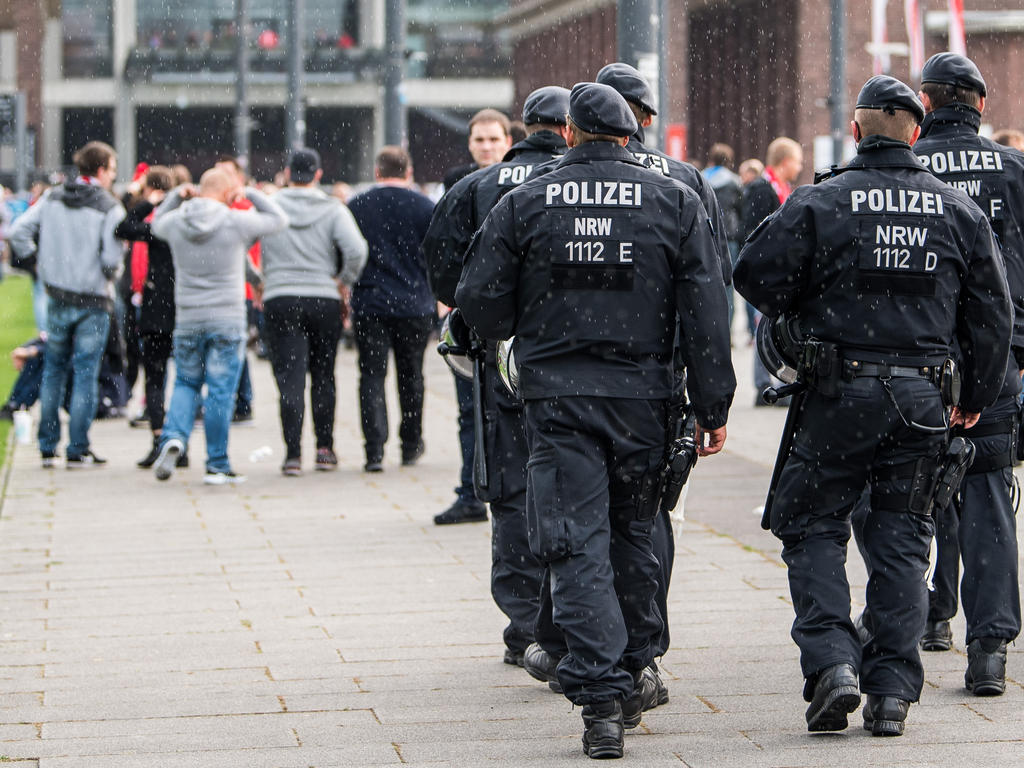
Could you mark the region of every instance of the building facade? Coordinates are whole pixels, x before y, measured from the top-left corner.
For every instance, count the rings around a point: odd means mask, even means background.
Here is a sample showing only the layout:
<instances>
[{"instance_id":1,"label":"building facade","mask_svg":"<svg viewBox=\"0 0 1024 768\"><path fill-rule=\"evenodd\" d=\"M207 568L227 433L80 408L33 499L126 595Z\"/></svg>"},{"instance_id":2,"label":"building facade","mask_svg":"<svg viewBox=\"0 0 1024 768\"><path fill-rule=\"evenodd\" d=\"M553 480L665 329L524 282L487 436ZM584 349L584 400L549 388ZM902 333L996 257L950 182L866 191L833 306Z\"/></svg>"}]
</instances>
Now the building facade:
<instances>
[{"instance_id":1,"label":"building facade","mask_svg":"<svg viewBox=\"0 0 1024 768\"><path fill-rule=\"evenodd\" d=\"M748 157L762 158L771 139L786 134L804 146L806 157L803 181L810 181L813 167L827 166L832 160L829 121L830 1L818 0L665 0L666 11L660 19L666 39L667 100L660 107L661 120L685 124L688 160L703 162L712 143L723 141L733 146L738 161ZM593 79L600 66L616 59L616 0L518 0L500 17L513 49L515 103L520 105L529 91L541 84L564 84ZM1018 0L972 0L965 15L967 54L976 61L988 81L990 96L984 117L985 129L1024 128L1024 103L1016 93L1016 76L1024 64L1024 15ZM860 87L873 73L870 3L848 0L846 20L846 107L850 117ZM946 0L922 0L926 56L948 49ZM896 44L908 41L901 2L889 2L887 17L888 39ZM909 59L905 55L893 54L889 74L911 83ZM588 45L557 55L568 40L586 40Z\"/></svg>"},{"instance_id":2,"label":"building facade","mask_svg":"<svg viewBox=\"0 0 1024 768\"><path fill-rule=\"evenodd\" d=\"M138 162L184 162L196 174L221 155L233 153L237 78L235 0L0 0L0 67L0 92L18 89L28 92L28 123L35 136L36 165L47 170L69 165L74 150L92 138L113 143L126 169ZM420 178L439 178L446 166L466 161L465 119L482 107L510 108L513 93L507 55L488 23L506 0L408 0L407 75L403 95L408 108L408 141ZM374 153L383 142L384 0L305 0L304 46L306 143L321 150L328 180L370 180ZM250 0L249 29L250 170L259 178L269 178L284 165L288 0Z\"/></svg>"}]
</instances>

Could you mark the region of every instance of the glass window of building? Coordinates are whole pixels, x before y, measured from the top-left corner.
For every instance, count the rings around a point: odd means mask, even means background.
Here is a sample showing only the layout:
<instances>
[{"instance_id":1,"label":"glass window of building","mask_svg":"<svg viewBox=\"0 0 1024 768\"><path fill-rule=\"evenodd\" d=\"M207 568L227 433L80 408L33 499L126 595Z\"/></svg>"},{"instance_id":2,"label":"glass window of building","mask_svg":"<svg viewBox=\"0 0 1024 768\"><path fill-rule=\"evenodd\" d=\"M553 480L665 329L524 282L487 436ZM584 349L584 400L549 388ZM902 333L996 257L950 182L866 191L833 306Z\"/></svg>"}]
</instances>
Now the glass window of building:
<instances>
[{"instance_id":1,"label":"glass window of building","mask_svg":"<svg viewBox=\"0 0 1024 768\"><path fill-rule=\"evenodd\" d=\"M63 75L68 78L87 77L108 77L112 75L112 0L64 0L61 4L62 38L62 55Z\"/></svg>"},{"instance_id":2,"label":"glass window of building","mask_svg":"<svg viewBox=\"0 0 1024 768\"><path fill-rule=\"evenodd\" d=\"M138 47L153 50L187 51L192 50L233 50L236 41L235 0L137 0L137 27ZM304 40L307 48L350 48L358 45L358 0L305 0ZM268 51L283 50L286 43L286 27L288 15L289 0L251 0L249 10L251 29L250 45L256 49Z\"/></svg>"}]
</instances>

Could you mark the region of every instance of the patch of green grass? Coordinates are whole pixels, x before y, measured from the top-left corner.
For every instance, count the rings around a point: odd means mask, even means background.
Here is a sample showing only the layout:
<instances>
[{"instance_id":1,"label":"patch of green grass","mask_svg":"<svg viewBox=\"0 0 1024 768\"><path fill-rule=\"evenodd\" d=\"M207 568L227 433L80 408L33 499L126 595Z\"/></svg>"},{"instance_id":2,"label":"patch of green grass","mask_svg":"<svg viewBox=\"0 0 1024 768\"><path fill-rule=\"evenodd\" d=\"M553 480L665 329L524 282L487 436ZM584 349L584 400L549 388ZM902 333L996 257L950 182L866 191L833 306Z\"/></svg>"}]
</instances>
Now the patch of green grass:
<instances>
[{"instance_id":1,"label":"patch of green grass","mask_svg":"<svg viewBox=\"0 0 1024 768\"><path fill-rule=\"evenodd\" d=\"M32 338L36 334L32 306L32 282L27 276L17 274L6 276L0 284L0 404L4 403L17 376L17 372L11 362L10 353L15 347ZM0 467L3 466L6 456L8 435L12 424L6 421L0 421Z\"/></svg>"}]
</instances>

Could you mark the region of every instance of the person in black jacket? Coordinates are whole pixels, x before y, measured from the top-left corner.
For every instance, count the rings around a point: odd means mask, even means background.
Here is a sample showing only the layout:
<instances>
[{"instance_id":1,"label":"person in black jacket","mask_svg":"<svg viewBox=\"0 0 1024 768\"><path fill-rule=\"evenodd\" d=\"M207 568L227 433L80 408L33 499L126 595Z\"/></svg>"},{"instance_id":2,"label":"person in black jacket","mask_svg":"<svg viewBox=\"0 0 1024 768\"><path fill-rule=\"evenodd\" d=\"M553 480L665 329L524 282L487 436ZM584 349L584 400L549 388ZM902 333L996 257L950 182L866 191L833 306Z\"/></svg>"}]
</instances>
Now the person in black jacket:
<instances>
[{"instance_id":1,"label":"person in black jacket","mask_svg":"<svg viewBox=\"0 0 1024 768\"><path fill-rule=\"evenodd\" d=\"M790 408L801 407L767 522L782 543L795 613L792 636L800 648L808 731L843 730L865 691L864 726L876 736L902 735L910 702L918 701L924 680L918 645L928 612L925 578L932 529L932 478L946 450L946 424L971 426L999 394L1008 354L1012 314L1003 266L988 220L968 196L928 174L909 147L919 136L924 110L912 90L892 77L870 78L859 94L853 127L859 154L824 183L795 190L778 210L759 225L744 244L735 273L737 290L769 318L794 318L807 341L802 354L806 395ZM863 646L850 617L850 591L845 569L851 510L870 483L870 507L864 529L870 568L866 599L875 632ZM958 343L962 354L962 390L958 405L948 416L936 375Z\"/></svg>"},{"instance_id":2,"label":"person in black jacket","mask_svg":"<svg viewBox=\"0 0 1024 768\"><path fill-rule=\"evenodd\" d=\"M142 343L142 363L145 376L146 412L153 438L152 448L136 465L141 468L150 468L157 458L165 414L166 383L168 362L172 353L175 318L174 290L175 274L171 253L168 244L152 234L150 223L152 213L168 191L174 187L174 178L169 168L153 166L146 171L138 203L129 210L125 218L115 229L115 236L128 241L142 243L147 246L148 256L145 282L139 304L138 329ZM188 463L187 453L178 457L178 466L185 467Z\"/></svg>"},{"instance_id":3,"label":"person in black jacket","mask_svg":"<svg viewBox=\"0 0 1024 768\"><path fill-rule=\"evenodd\" d=\"M792 191L792 187L802 170L803 164L802 149L798 143L786 137L778 137L769 144L766 155L766 164L761 176L748 184L743 190L741 240L745 240L763 220L782 205ZM763 390L773 384L773 379L755 351L754 362L755 407L768 406L762 397ZM755 320L755 328L760 319L759 315Z\"/></svg>"},{"instance_id":4,"label":"person in black jacket","mask_svg":"<svg viewBox=\"0 0 1024 768\"><path fill-rule=\"evenodd\" d=\"M491 591L496 603L510 620L503 634L506 664L523 664L524 653L533 640L544 567L529 550L525 512L526 464L529 457L521 401L510 393L498 374L494 342L487 343L483 385L486 448L488 477L475 479L476 498L489 503L492 517L492 552ZM525 101L522 116L529 135L510 149L502 161L468 175L448 191L436 207L424 243L434 293L438 300L450 306L456 305L455 289L462 272L464 256L473 235L502 196L563 155L566 149L565 138L569 90L554 85L534 90ZM435 524L464 522L466 516L449 509L434 517Z\"/></svg>"},{"instance_id":5,"label":"person in black jacket","mask_svg":"<svg viewBox=\"0 0 1024 768\"><path fill-rule=\"evenodd\" d=\"M650 664L663 626L654 598L660 574L650 535L659 504L657 479L666 450L667 404L673 385L672 357L676 314L681 315L690 394L705 455L719 451L726 440L725 425L735 383L729 355L725 298L719 256L705 209L694 192L675 180L649 171L625 148L638 125L625 100L609 85L576 84L570 95L568 152L555 169L510 191L494 206L471 245L455 299L468 324L486 339L505 339L513 334L531 458L527 470L526 510L531 551L550 568L555 623L569 646L556 671L564 695L583 708L585 752L592 758L621 757L624 726L636 726L651 703L641 693L643 670Z\"/></svg>"},{"instance_id":6,"label":"person in black jacket","mask_svg":"<svg viewBox=\"0 0 1024 768\"><path fill-rule=\"evenodd\" d=\"M953 637L948 620L956 614L959 560L965 564L960 589L967 625L968 666L965 679L966 688L976 695L999 695L1005 690L1006 645L1020 633L1021 618L1015 509L1011 501L1013 485L1012 452L1019 409L1020 377L1024 364L1024 154L978 135L988 90L979 69L968 58L952 53L940 53L930 58L923 68L921 98L927 114L914 150L926 168L943 181L968 194L987 215L1000 244L1014 309L1014 320L1011 352L998 400L983 415L977 426L961 433L973 441L979 453L964 479L958 497L950 507L937 511L936 532L937 553L928 620L922 640L924 650L947 650Z\"/></svg>"},{"instance_id":7,"label":"person in black jacket","mask_svg":"<svg viewBox=\"0 0 1024 768\"><path fill-rule=\"evenodd\" d=\"M400 431L402 465L413 466L423 453L422 420L424 392L423 357L433 322L435 305L428 286L425 263L420 245L428 227L433 206L429 199L411 189L413 169L408 153L400 147L384 146L377 154L375 165L376 186L352 198L349 207L370 249L365 266L353 289L351 303L360 374L360 411L365 444L365 472L382 472L384 446L388 438L388 421L384 390L390 350L394 351L401 416Z\"/></svg>"}]
</instances>

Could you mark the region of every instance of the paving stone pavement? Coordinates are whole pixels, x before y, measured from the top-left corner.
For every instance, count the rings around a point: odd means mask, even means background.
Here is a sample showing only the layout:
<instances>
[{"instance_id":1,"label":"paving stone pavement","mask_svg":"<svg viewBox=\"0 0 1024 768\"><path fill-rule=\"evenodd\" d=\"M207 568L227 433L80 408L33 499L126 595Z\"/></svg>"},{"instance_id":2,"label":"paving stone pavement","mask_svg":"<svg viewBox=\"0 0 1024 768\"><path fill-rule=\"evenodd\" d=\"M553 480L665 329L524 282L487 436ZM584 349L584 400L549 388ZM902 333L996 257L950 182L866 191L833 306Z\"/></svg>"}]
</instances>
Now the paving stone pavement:
<instances>
[{"instance_id":1,"label":"paving stone pavement","mask_svg":"<svg viewBox=\"0 0 1024 768\"><path fill-rule=\"evenodd\" d=\"M231 431L231 457L249 481L237 488L202 486L202 431L191 448L192 466L164 484L133 465L147 448L148 434L115 420L94 425L93 444L111 465L94 471L42 470L34 446L17 446L3 475L0 545L0 762L41 768L240 767L583 765L580 712L521 671L501 663L503 618L489 597L489 528L486 524L434 527L430 518L450 503L458 467L451 376L431 353L427 365L426 455L415 468L399 467L398 445L389 444L384 474L363 474L353 352L339 354L337 445L342 467L335 473L311 472L312 438L307 434L306 476L281 477L282 450L269 365L253 360L257 404L255 426ZM964 624L958 618L956 651L925 656L927 682L903 739L874 739L861 729L858 712L845 733L813 736L805 732L797 652L788 635L792 611L777 542L759 528L753 509L762 501L784 412L750 407L749 349L737 340L736 361L740 382L725 454L699 462L686 501L687 520L680 526L670 604L673 643L661 666L671 697L627 737L627 762L645 766L939 766L1024 765L1024 657L1013 647L1006 695L976 700L962 689ZM855 602L862 600L865 575L854 553L851 572ZM271 446L272 458L250 463L251 452Z\"/></svg>"}]
</instances>

